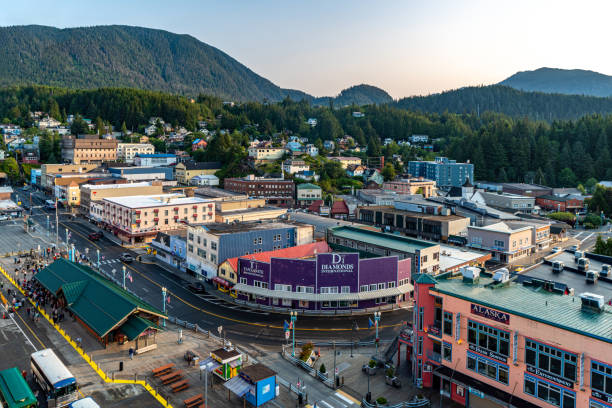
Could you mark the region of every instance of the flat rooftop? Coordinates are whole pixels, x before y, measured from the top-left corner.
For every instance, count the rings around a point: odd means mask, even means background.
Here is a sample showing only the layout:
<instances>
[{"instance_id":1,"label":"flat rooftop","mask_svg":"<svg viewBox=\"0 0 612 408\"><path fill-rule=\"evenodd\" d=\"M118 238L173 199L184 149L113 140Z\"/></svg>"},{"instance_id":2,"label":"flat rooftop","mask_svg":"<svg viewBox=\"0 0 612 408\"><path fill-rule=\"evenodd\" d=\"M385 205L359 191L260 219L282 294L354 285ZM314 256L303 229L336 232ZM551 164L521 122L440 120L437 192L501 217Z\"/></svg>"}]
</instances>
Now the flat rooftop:
<instances>
[{"instance_id":1,"label":"flat rooftop","mask_svg":"<svg viewBox=\"0 0 612 408\"><path fill-rule=\"evenodd\" d=\"M491 257L490 253L481 251L469 250L463 247L457 247L449 245L440 244L440 255L439 260L440 270L443 272L469 262L473 262L484 257Z\"/></svg>"},{"instance_id":2,"label":"flat rooftop","mask_svg":"<svg viewBox=\"0 0 612 408\"><path fill-rule=\"evenodd\" d=\"M219 188L209 187L202 187L194 190L194 194L204 197L216 198L223 197L245 196L245 193L239 193Z\"/></svg>"},{"instance_id":3,"label":"flat rooftop","mask_svg":"<svg viewBox=\"0 0 612 408\"><path fill-rule=\"evenodd\" d=\"M217 211L217 215L228 215L226 216L235 215L255 213L263 213L284 210L286 213L287 209L283 208L271 206L265 206L263 207L257 207L240 209L223 211Z\"/></svg>"},{"instance_id":4,"label":"flat rooftop","mask_svg":"<svg viewBox=\"0 0 612 408\"><path fill-rule=\"evenodd\" d=\"M211 202L211 201L196 197L183 197L182 194L159 194L157 195L135 196L104 198L104 200L115 204L130 208L153 207L192 204L198 204ZM163 199L168 199L168 201L161 200Z\"/></svg>"},{"instance_id":5,"label":"flat rooftop","mask_svg":"<svg viewBox=\"0 0 612 408\"><path fill-rule=\"evenodd\" d=\"M403 215L408 214L412 216L431 220L444 221L451 221L458 220L466 218L458 215L452 214L447 216L441 215L435 215L418 212L414 212L410 211L397 209L392 206L378 205L380 206L368 206L360 207L360 210L385 211L384 212Z\"/></svg>"},{"instance_id":6,"label":"flat rooftop","mask_svg":"<svg viewBox=\"0 0 612 408\"><path fill-rule=\"evenodd\" d=\"M501 183L502 187L506 187L528 191L529 190L550 190L552 189L546 187L532 184L518 183Z\"/></svg>"},{"instance_id":7,"label":"flat rooftop","mask_svg":"<svg viewBox=\"0 0 612 408\"><path fill-rule=\"evenodd\" d=\"M225 223L213 223L201 226L210 233L218 235L229 234L254 230L263 230L278 229L305 226L308 224L305 224L289 221L280 222L276 221L267 222L253 221L255 222Z\"/></svg>"},{"instance_id":8,"label":"flat rooftop","mask_svg":"<svg viewBox=\"0 0 612 408\"><path fill-rule=\"evenodd\" d=\"M532 228L529 226L519 226L516 228L512 228L512 226L505 222L498 222L496 223L480 227L476 226L469 226L469 228L480 230L494 231L495 232L511 233L518 232Z\"/></svg>"},{"instance_id":9,"label":"flat rooftop","mask_svg":"<svg viewBox=\"0 0 612 408\"><path fill-rule=\"evenodd\" d=\"M133 187L150 187L152 184L149 182L139 182L135 183L113 184L102 184L100 185L86 184L80 187L87 188L99 190L116 189L128 188Z\"/></svg>"},{"instance_id":10,"label":"flat rooftop","mask_svg":"<svg viewBox=\"0 0 612 408\"><path fill-rule=\"evenodd\" d=\"M539 288L528 287L515 282L500 287L484 286L494 283L491 278L481 276L478 284L465 283L460 279L437 279L435 286L432 290L450 296L536 321L600 340L612 344L612 307L606 305L601 313L582 310L579 292L574 296L570 296L551 293Z\"/></svg>"},{"instance_id":11,"label":"flat rooftop","mask_svg":"<svg viewBox=\"0 0 612 408\"><path fill-rule=\"evenodd\" d=\"M350 226L335 227L330 229L334 236L366 243L395 250L400 252L413 254L418 250L439 246L439 244L427 241L415 239L400 235L375 231L369 229Z\"/></svg>"}]
</instances>

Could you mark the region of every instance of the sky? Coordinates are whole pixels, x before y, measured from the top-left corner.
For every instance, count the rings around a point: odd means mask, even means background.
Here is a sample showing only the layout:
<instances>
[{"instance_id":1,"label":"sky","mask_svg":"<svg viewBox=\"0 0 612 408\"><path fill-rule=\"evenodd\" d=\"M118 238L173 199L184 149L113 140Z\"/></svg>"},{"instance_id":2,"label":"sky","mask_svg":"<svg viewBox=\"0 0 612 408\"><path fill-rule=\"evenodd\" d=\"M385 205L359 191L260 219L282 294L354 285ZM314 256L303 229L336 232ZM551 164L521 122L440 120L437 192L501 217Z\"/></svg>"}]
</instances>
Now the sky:
<instances>
[{"instance_id":1,"label":"sky","mask_svg":"<svg viewBox=\"0 0 612 408\"><path fill-rule=\"evenodd\" d=\"M516 72L544 67L588 69L612 75L612 59L607 42L612 32L609 17L612 11L612 1L488 0L369 1L353 0L286 0L282 1L254 0L163 0L100 0L4 1L0 2L0 26L36 24L63 28L68 27L119 24L149 27L190 35L225 52L257 73L282 87L302 90L316 96L331 96L350 86L363 83L380 87L396 98L434 93L470 85L492 84L501 81Z\"/></svg>"}]
</instances>

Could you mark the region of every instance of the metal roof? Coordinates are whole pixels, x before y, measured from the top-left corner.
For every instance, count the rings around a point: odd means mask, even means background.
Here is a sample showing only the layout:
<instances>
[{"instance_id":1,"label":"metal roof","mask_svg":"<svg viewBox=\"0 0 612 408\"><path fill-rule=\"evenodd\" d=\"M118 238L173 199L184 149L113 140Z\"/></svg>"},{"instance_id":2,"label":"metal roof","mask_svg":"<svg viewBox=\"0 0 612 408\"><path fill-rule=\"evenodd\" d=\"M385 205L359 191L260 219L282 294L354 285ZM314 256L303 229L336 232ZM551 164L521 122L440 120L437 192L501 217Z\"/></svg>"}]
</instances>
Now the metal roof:
<instances>
[{"instance_id":1,"label":"metal roof","mask_svg":"<svg viewBox=\"0 0 612 408\"><path fill-rule=\"evenodd\" d=\"M89 267L71 262L62 258L52 263L33 277L48 290L56 295L62 292L68 303L68 307L73 313L99 336L103 337L110 331L126 320L133 313L143 312L165 318L163 312L146 303L98 274Z\"/></svg>"},{"instance_id":2,"label":"metal roof","mask_svg":"<svg viewBox=\"0 0 612 408\"><path fill-rule=\"evenodd\" d=\"M244 396L253 386L241 377L239 376L235 376L223 384L225 388L231 391L236 395L240 397Z\"/></svg>"},{"instance_id":3,"label":"metal roof","mask_svg":"<svg viewBox=\"0 0 612 408\"><path fill-rule=\"evenodd\" d=\"M348 226L334 227L331 230L334 236L342 238L354 240L371 244L406 253L414 253L419 250L439 245L436 243L414 239L399 235L374 231L363 228Z\"/></svg>"},{"instance_id":4,"label":"metal roof","mask_svg":"<svg viewBox=\"0 0 612 408\"><path fill-rule=\"evenodd\" d=\"M5 398L10 407L14 404L18 404L14 406L30 406L30 404L37 404L37 401L30 388L17 367L13 367L2 371L0 371L0 392Z\"/></svg>"},{"instance_id":5,"label":"metal roof","mask_svg":"<svg viewBox=\"0 0 612 408\"><path fill-rule=\"evenodd\" d=\"M493 282L491 278L485 278L481 276L479 284L465 283L460 279L439 280L431 290L454 297L462 299L526 318L610 343L612 343L612 307L606 305L601 313L582 310L581 299L574 296L552 294L541 289L533 289L514 283L497 288L485 287L484 285Z\"/></svg>"}]
</instances>

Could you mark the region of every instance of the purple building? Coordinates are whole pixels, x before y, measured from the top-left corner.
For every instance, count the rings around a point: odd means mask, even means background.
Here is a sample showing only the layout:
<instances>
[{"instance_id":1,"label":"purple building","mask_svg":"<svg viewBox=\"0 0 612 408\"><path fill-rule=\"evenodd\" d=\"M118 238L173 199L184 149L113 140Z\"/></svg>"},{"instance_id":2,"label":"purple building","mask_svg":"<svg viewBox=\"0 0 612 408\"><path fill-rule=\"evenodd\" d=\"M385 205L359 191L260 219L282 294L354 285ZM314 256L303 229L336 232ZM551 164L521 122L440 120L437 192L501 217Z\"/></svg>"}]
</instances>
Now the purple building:
<instances>
[{"instance_id":1,"label":"purple building","mask_svg":"<svg viewBox=\"0 0 612 408\"><path fill-rule=\"evenodd\" d=\"M306 259L271 258L269 263L243 258L238 259L238 283L232 288L238 292L238 298L250 302L264 305L297 309L320 310L339 310L362 309L393 304L406 300L413 288L410 283L411 267L411 259L400 260L395 256L361 259L358 253L321 253Z\"/></svg>"}]
</instances>

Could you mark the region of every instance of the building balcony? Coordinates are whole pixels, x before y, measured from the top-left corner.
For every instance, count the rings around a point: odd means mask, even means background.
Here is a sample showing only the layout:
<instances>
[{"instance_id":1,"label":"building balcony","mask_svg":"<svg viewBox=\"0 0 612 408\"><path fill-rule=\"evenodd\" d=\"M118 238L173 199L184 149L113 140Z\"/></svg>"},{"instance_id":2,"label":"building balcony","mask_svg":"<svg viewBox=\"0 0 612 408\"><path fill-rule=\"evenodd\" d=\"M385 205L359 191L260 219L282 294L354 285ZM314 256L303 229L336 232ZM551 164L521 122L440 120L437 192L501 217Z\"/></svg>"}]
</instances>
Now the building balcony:
<instances>
[{"instance_id":1,"label":"building balcony","mask_svg":"<svg viewBox=\"0 0 612 408\"><path fill-rule=\"evenodd\" d=\"M441 330L441 322L440 325L435 324L433 325L429 325L427 328L427 333L436 337L440 338L442 337Z\"/></svg>"}]
</instances>

